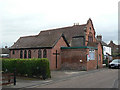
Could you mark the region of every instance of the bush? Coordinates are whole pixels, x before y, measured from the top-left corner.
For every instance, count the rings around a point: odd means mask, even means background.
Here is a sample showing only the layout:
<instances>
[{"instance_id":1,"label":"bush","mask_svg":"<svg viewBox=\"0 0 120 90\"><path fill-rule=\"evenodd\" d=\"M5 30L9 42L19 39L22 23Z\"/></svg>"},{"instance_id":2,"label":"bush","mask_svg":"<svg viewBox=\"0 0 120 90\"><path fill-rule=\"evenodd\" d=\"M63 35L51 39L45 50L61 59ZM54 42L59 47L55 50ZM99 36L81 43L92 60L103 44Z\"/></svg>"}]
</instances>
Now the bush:
<instances>
[{"instance_id":1,"label":"bush","mask_svg":"<svg viewBox=\"0 0 120 90\"><path fill-rule=\"evenodd\" d=\"M18 74L22 75L26 75L26 73L29 77L36 76L42 76L43 78L44 79L49 78L51 76L50 73L49 63L48 59L44 58L40 59L34 59L36 58L32 59L2 59L2 71L5 72L9 72L13 73L14 71L14 69L16 69L16 73L18 76Z\"/></svg>"}]
</instances>

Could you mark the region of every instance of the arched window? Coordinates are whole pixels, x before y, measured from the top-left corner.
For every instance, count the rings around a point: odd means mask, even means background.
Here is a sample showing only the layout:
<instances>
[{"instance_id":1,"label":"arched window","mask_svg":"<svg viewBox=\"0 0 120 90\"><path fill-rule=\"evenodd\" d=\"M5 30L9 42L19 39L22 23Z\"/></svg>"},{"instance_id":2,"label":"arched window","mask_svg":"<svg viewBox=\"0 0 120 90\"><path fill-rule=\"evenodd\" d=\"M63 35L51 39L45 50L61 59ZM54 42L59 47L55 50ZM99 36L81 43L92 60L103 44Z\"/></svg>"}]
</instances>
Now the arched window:
<instances>
[{"instance_id":1,"label":"arched window","mask_svg":"<svg viewBox=\"0 0 120 90\"><path fill-rule=\"evenodd\" d=\"M15 51L13 49L12 54L15 54Z\"/></svg>"},{"instance_id":2,"label":"arched window","mask_svg":"<svg viewBox=\"0 0 120 90\"><path fill-rule=\"evenodd\" d=\"M25 49L24 54L24 58L27 58L27 51Z\"/></svg>"},{"instance_id":3,"label":"arched window","mask_svg":"<svg viewBox=\"0 0 120 90\"><path fill-rule=\"evenodd\" d=\"M23 58L23 51L21 49L20 54L20 58Z\"/></svg>"},{"instance_id":4,"label":"arched window","mask_svg":"<svg viewBox=\"0 0 120 90\"><path fill-rule=\"evenodd\" d=\"M28 58L31 58L31 50L29 50L28 53Z\"/></svg>"},{"instance_id":5,"label":"arched window","mask_svg":"<svg viewBox=\"0 0 120 90\"><path fill-rule=\"evenodd\" d=\"M89 42L93 42L93 37L91 36L89 36L88 39Z\"/></svg>"},{"instance_id":6,"label":"arched window","mask_svg":"<svg viewBox=\"0 0 120 90\"><path fill-rule=\"evenodd\" d=\"M99 61L101 61L101 55L99 53Z\"/></svg>"},{"instance_id":7,"label":"arched window","mask_svg":"<svg viewBox=\"0 0 120 90\"><path fill-rule=\"evenodd\" d=\"M93 42L93 37L91 32L90 32L88 37L88 41L91 42Z\"/></svg>"},{"instance_id":8,"label":"arched window","mask_svg":"<svg viewBox=\"0 0 120 90\"><path fill-rule=\"evenodd\" d=\"M47 58L47 51L48 50L44 49L43 54L43 58Z\"/></svg>"},{"instance_id":9,"label":"arched window","mask_svg":"<svg viewBox=\"0 0 120 90\"><path fill-rule=\"evenodd\" d=\"M38 51L38 58L41 58L42 57L42 53L40 48Z\"/></svg>"}]
</instances>

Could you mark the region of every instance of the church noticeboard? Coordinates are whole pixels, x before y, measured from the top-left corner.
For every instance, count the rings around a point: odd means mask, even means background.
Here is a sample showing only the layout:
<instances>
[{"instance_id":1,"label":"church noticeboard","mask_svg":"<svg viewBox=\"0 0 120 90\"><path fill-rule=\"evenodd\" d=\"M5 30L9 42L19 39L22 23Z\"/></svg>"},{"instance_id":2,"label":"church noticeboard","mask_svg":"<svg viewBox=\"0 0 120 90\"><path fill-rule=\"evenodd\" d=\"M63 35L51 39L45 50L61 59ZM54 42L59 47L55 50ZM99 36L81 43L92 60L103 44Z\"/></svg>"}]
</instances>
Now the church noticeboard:
<instances>
[{"instance_id":1,"label":"church noticeboard","mask_svg":"<svg viewBox=\"0 0 120 90\"><path fill-rule=\"evenodd\" d=\"M90 59L90 55L87 55L87 61L91 60Z\"/></svg>"},{"instance_id":2,"label":"church noticeboard","mask_svg":"<svg viewBox=\"0 0 120 90\"><path fill-rule=\"evenodd\" d=\"M91 60L95 60L95 50L89 50L89 54L87 56L87 61Z\"/></svg>"}]
</instances>

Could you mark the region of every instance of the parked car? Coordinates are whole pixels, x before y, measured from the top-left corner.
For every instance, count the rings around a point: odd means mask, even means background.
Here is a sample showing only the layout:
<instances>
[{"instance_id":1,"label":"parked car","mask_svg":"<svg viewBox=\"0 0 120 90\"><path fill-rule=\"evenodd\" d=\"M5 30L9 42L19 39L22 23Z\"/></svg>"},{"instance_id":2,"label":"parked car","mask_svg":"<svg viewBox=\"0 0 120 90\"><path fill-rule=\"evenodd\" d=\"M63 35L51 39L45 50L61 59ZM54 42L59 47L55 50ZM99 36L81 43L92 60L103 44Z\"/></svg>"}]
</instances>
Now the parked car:
<instances>
[{"instance_id":1,"label":"parked car","mask_svg":"<svg viewBox=\"0 0 120 90\"><path fill-rule=\"evenodd\" d=\"M109 64L109 68L119 68L120 70L120 59L115 59L110 63Z\"/></svg>"}]
</instances>

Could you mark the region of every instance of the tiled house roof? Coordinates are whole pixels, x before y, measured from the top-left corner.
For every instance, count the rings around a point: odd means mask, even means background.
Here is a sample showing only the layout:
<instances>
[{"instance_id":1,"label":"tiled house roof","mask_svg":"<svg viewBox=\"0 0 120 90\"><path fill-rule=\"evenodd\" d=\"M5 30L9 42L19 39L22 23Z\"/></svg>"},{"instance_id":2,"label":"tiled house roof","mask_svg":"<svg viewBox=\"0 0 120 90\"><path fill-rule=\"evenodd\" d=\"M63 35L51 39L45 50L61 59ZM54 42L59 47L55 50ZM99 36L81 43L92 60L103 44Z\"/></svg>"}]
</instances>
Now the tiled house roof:
<instances>
[{"instance_id":1,"label":"tiled house roof","mask_svg":"<svg viewBox=\"0 0 120 90\"><path fill-rule=\"evenodd\" d=\"M109 46L103 41L101 41L102 46Z\"/></svg>"},{"instance_id":2,"label":"tiled house roof","mask_svg":"<svg viewBox=\"0 0 120 90\"><path fill-rule=\"evenodd\" d=\"M9 54L9 48L0 48L0 54Z\"/></svg>"},{"instance_id":3,"label":"tiled house roof","mask_svg":"<svg viewBox=\"0 0 120 90\"><path fill-rule=\"evenodd\" d=\"M101 40L98 40L98 38L95 39L100 42L102 46L108 46L109 48L109 45L106 45L108 44Z\"/></svg>"},{"instance_id":4,"label":"tiled house roof","mask_svg":"<svg viewBox=\"0 0 120 90\"><path fill-rule=\"evenodd\" d=\"M114 43L112 42L114 41L109 41L111 42L107 45L111 46L109 47L113 47L117 48L119 46L117 45Z\"/></svg>"},{"instance_id":5,"label":"tiled house roof","mask_svg":"<svg viewBox=\"0 0 120 90\"><path fill-rule=\"evenodd\" d=\"M53 47L54 45L62 35L65 41L67 40L67 41L69 44L72 39L72 37L77 36L84 36L84 32L86 25L87 24L82 24L84 25L78 25L67 27L62 28L54 29L43 31L41 31L38 35L32 36L20 37L17 41L11 48L11 49L18 48L27 48L42 47ZM66 37L66 40L65 39Z\"/></svg>"},{"instance_id":6,"label":"tiled house roof","mask_svg":"<svg viewBox=\"0 0 120 90\"><path fill-rule=\"evenodd\" d=\"M119 55L120 51L120 45L116 45L116 44L112 42L114 41L109 41L111 42L108 44L111 48L112 52L112 55L116 55L114 56Z\"/></svg>"}]
</instances>

